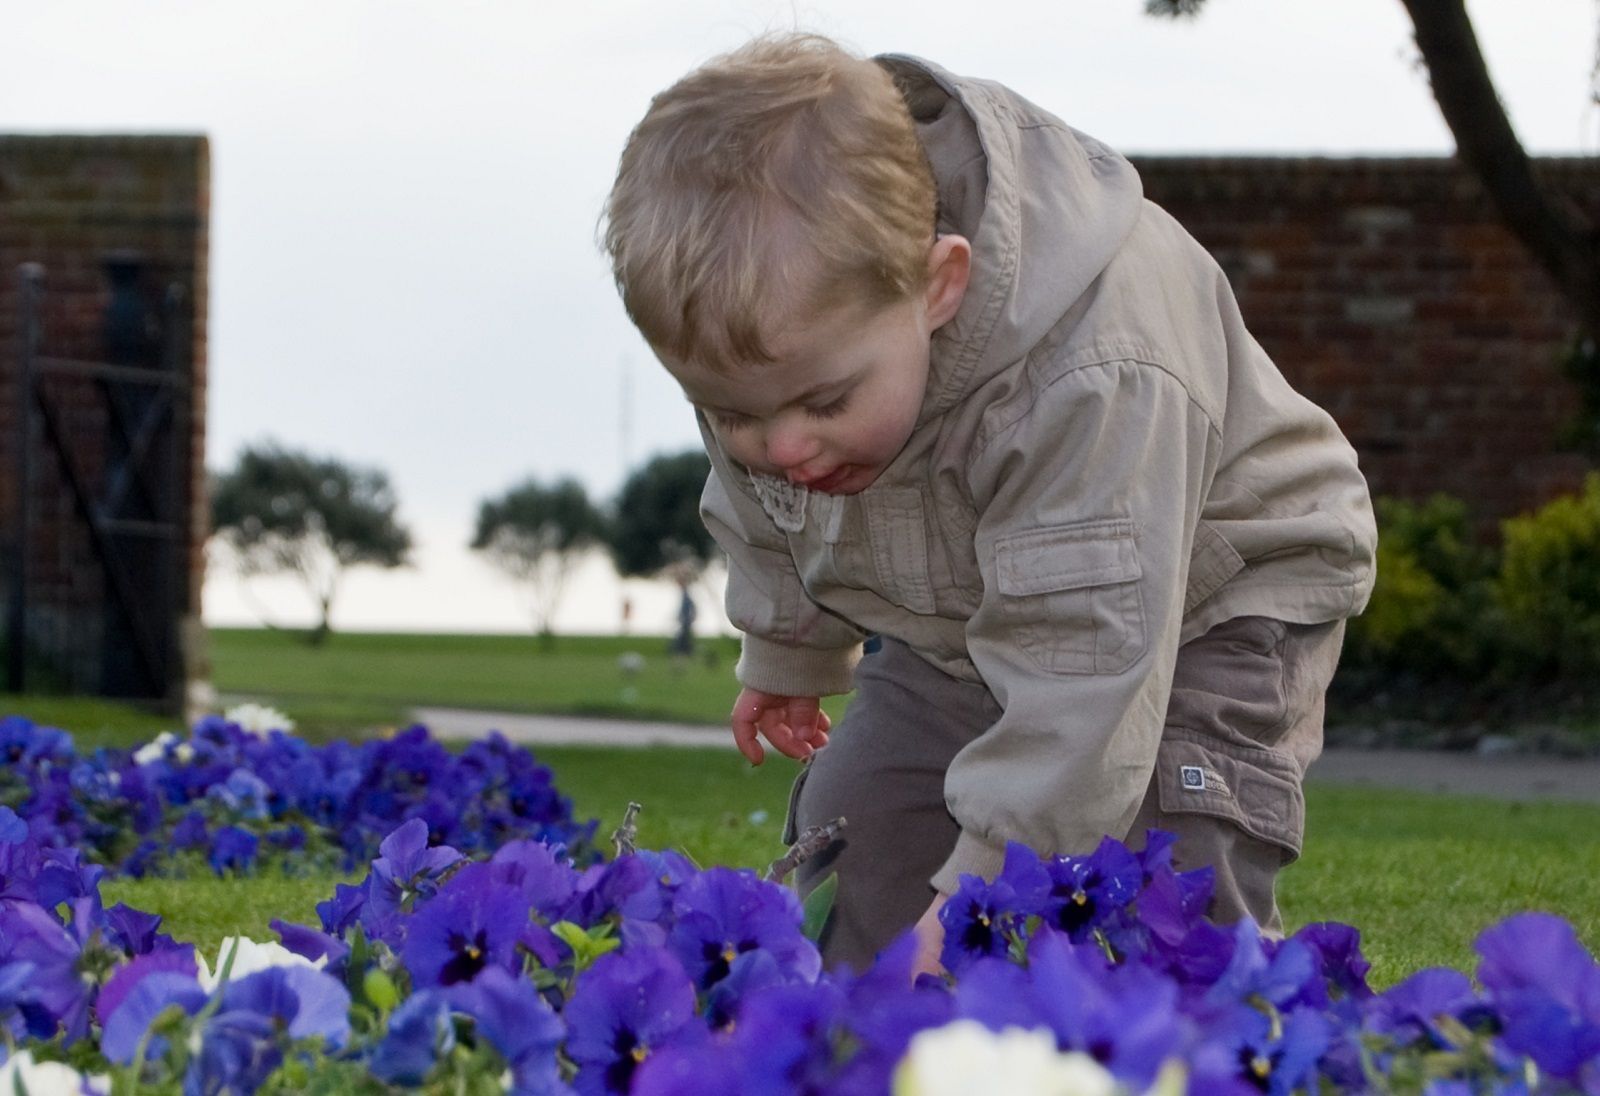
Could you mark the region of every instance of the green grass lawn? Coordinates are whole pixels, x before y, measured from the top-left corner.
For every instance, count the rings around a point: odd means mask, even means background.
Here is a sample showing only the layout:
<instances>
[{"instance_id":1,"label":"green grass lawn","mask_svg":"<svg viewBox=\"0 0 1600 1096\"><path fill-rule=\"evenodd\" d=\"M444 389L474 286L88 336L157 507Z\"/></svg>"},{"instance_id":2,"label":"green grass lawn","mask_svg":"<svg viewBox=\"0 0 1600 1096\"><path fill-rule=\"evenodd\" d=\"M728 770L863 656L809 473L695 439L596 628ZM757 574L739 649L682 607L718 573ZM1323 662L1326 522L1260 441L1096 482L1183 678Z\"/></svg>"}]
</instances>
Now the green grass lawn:
<instances>
[{"instance_id":1,"label":"green grass lawn","mask_svg":"<svg viewBox=\"0 0 1600 1096\"><path fill-rule=\"evenodd\" d=\"M0 717L16 715L22 716L39 725L56 727L70 731L78 749L87 751L99 746L130 747L149 741L161 732L182 730L180 720L149 713L131 705L85 697L63 697L27 694L0 694Z\"/></svg>"},{"instance_id":2,"label":"green grass lawn","mask_svg":"<svg viewBox=\"0 0 1600 1096\"><path fill-rule=\"evenodd\" d=\"M1522 804L1431 794L1311 786L1308 790L1308 841L1304 857L1281 877L1280 896L1289 929L1311 921L1340 919L1360 927L1376 985L1388 985L1425 966L1476 967L1470 944L1480 930L1511 913L1532 908L1554 912L1572 921L1591 950L1600 949L1600 807L1564 804ZM538 751L582 816L600 818L602 838L610 834L630 799L641 802L640 845L681 848L700 863L762 868L780 851L779 834L794 763L776 757L754 770L728 751L663 748L636 750L566 747ZM165 930L213 954L222 936L237 932L268 940L271 917L315 924L314 903L331 895L335 879L116 881L102 886L108 904L118 900L165 915Z\"/></svg>"},{"instance_id":3,"label":"green grass lawn","mask_svg":"<svg viewBox=\"0 0 1600 1096\"><path fill-rule=\"evenodd\" d=\"M212 629L213 683L226 696L247 696L279 706L315 738L398 724L409 707L421 705L717 723L725 720L738 689L732 673L739 649L734 639L702 640L696 657L684 662L670 657L664 637L562 636L548 642L531 635L420 635L357 633L334 634L322 647L312 647L297 633L244 629ZM644 668L631 675L623 671L618 658L628 651L644 656ZM843 712L843 698L833 698L826 704L835 718Z\"/></svg>"}]
</instances>

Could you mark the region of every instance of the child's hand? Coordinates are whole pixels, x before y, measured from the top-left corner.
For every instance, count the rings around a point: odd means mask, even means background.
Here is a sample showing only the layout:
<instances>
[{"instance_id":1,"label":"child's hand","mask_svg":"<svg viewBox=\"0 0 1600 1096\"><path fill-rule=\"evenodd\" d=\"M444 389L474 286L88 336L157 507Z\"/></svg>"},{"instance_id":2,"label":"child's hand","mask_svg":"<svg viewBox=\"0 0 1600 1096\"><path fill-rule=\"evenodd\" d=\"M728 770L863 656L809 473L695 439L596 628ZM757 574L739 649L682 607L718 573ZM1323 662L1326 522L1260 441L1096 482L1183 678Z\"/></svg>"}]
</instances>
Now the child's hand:
<instances>
[{"instance_id":1,"label":"child's hand","mask_svg":"<svg viewBox=\"0 0 1600 1096\"><path fill-rule=\"evenodd\" d=\"M739 695L730 717L734 739L741 753L755 766L764 761L764 752L757 738L758 733L780 752L789 757L803 760L827 744L831 720L820 708L818 697L790 697L745 687Z\"/></svg>"},{"instance_id":2,"label":"child's hand","mask_svg":"<svg viewBox=\"0 0 1600 1096\"><path fill-rule=\"evenodd\" d=\"M918 944L917 953L912 971L913 981L920 974L944 975L945 969L941 962L944 938L944 930L939 914L949 897L942 893L938 893L915 927Z\"/></svg>"}]
</instances>

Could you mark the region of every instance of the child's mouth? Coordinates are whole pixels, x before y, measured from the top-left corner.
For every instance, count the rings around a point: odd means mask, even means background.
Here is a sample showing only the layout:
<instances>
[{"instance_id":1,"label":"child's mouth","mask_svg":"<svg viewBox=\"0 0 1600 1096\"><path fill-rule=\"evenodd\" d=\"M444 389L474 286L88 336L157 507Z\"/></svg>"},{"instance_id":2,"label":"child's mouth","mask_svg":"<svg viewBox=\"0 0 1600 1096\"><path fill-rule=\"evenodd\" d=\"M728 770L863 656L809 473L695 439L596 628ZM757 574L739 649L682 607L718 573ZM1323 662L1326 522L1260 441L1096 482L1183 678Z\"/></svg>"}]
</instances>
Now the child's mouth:
<instances>
[{"instance_id":1,"label":"child's mouth","mask_svg":"<svg viewBox=\"0 0 1600 1096\"><path fill-rule=\"evenodd\" d=\"M808 484L809 489L823 493L834 493L850 479L854 471L855 465L842 465L827 475Z\"/></svg>"}]
</instances>

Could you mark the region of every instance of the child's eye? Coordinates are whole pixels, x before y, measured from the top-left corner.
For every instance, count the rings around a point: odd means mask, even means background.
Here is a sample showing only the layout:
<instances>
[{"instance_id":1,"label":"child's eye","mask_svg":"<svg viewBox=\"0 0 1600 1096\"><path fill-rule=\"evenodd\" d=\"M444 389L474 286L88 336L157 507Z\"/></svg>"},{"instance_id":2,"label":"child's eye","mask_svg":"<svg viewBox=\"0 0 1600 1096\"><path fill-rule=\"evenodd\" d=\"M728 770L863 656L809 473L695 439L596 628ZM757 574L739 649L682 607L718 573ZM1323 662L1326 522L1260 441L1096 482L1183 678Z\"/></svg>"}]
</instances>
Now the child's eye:
<instances>
[{"instance_id":1,"label":"child's eye","mask_svg":"<svg viewBox=\"0 0 1600 1096\"><path fill-rule=\"evenodd\" d=\"M713 422L722 428L731 430L741 428L748 425L752 421L750 417L736 412L720 411L713 410L708 412Z\"/></svg>"},{"instance_id":2,"label":"child's eye","mask_svg":"<svg viewBox=\"0 0 1600 1096\"><path fill-rule=\"evenodd\" d=\"M807 409L809 416L815 419L828 419L841 414L847 409L849 396L842 396L826 405Z\"/></svg>"}]
</instances>

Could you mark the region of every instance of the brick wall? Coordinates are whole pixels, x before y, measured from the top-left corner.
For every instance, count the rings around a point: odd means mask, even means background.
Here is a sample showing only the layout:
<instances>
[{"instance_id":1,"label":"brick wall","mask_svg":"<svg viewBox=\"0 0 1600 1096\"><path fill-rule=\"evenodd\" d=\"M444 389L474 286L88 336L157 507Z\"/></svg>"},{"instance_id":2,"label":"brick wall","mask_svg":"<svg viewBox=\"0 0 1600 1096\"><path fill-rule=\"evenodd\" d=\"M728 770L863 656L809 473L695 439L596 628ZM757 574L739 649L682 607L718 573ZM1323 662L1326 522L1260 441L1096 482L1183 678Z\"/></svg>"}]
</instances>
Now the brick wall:
<instances>
[{"instance_id":1,"label":"brick wall","mask_svg":"<svg viewBox=\"0 0 1600 1096\"><path fill-rule=\"evenodd\" d=\"M170 577L171 599L177 604L179 659L193 674L205 658L199 614L208 521L204 464L210 179L208 142L202 136L0 136L0 629L5 629L21 503L18 464L21 263L38 263L45 269L40 353L55 357L105 361L104 327L110 288L104 261L115 253L135 253L143 261L138 293L158 315L168 285L181 286L184 301L177 313L178 347L170 360L191 382L185 435L175 446L185 535L176 552L179 573ZM56 460L35 450L32 498L35 525L28 557L30 632L37 626L48 634L89 634L104 626L105 581ZM48 383L86 480L99 486L106 470L108 427L105 396L88 380L53 376ZM92 692L92 667L69 665L60 670L74 688ZM181 681L164 704L174 711L182 702Z\"/></svg>"},{"instance_id":2,"label":"brick wall","mask_svg":"<svg viewBox=\"0 0 1600 1096\"><path fill-rule=\"evenodd\" d=\"M1357 449L1374 492L1416 498L1441 490L1467 499L1487 524L1576 487L1587 465L1582 459L1556 450L1557 435L1574 405L1573 391L1553 364L1575 325L1572 311L1497 218L1479 185L1450 158L1322 159L1138 157L1146 195L1176 216L1217 258L1231 280L1250 328L1295 386L1333 413ZM1600 224L1600 160L1548 159L1537 162L1543 180Z\"/></svg>"}]
</instances>

